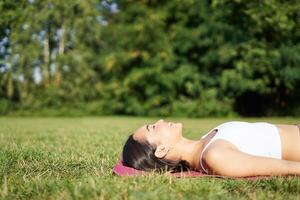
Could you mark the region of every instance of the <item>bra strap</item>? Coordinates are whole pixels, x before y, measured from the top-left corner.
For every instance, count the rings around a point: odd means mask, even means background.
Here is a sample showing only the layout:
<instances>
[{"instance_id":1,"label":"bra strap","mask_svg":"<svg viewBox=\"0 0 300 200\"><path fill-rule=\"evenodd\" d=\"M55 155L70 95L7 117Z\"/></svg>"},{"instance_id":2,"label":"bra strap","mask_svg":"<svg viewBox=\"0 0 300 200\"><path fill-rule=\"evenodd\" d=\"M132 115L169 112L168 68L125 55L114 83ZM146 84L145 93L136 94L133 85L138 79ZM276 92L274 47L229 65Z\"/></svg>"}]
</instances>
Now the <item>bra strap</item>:
<instances>
[{"instance_id":1,"label":"bra strap","mask_svg":"<svg viewBox=\"0 0 300 200\"><path fill-rule=\"evenodd\" d=\"M204 152L211 143L212 142L214 141L214 138L218 131L218 129L213 129L211 130L216 132L212 134L214 134L210 140L205 146L202 151L200 155L200 165L201 169L207 173L208 173L208 170L205 169L203 165L202 159ZM210 131L207 135L206 133L206 137L209 133L211 133Z\"/></svg>"}]
</instances>

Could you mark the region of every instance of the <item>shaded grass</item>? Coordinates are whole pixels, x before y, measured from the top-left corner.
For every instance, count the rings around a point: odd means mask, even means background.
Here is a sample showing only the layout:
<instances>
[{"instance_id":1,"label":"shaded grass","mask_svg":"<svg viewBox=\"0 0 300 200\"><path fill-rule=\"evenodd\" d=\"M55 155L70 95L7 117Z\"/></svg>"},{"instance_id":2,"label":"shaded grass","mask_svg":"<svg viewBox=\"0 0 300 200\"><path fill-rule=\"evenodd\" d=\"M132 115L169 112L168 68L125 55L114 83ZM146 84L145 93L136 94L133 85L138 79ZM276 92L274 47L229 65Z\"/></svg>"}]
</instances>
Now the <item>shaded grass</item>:
<instances>
[{"instance_id":1,"label":"shaded grass","mask_svg":"<svg viewBox=\"0 0 300 200\"><path fill-rule=\"evenodd\" d=\"M163 175L153 174L141 177L118 177L112 173L111 169L118 159L122 150L122 146L129 134L142 124L155 122L158 118L108 117L102 118L0 118L0 198L5 199L127 199L231 199L300 199L300 179L296 177L276 177L266 180L238 180L214 178L190 178L180 179ZM207 131L218 124L230 119L174 119L184 123L184 136L193 139L197 139ZM267 121L277 123L296 123L300 120L291 118L279 119L273 118L271 119L242 119L249 121Z\"/></svg>"}]
</instances>

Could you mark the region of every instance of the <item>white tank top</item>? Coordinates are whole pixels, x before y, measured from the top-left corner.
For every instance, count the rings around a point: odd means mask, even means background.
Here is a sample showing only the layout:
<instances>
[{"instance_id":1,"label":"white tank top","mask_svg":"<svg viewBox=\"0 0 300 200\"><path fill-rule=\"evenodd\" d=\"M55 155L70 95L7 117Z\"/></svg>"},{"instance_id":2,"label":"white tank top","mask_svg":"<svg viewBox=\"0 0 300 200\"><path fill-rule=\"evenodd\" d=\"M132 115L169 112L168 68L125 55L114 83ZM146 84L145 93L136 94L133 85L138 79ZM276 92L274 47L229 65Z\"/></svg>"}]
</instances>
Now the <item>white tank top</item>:
<instances>
[{"instance_id":1,"label":"white tank top","mask_svg":"<svg viewBox=\"0 0 300 200\"><path fill-rule=\"evenodd\" d=\"M202 138L206 137L212 130L217 130L217 132L214 136L206 145L201 153L200 158L200 165L203 170L207 173L209 172L203 167L202 160L203 153L212 142L218 139L222 139L227 141L231 143L239 149L240 151L251 155L282 159L281 146L281 141L278 129L275 125L269 123L263 122L250 123L246 122L233 121L231 122L227 122L220 125L210 131L206 135L202 136Z\"/></svg>"}]
</instances>

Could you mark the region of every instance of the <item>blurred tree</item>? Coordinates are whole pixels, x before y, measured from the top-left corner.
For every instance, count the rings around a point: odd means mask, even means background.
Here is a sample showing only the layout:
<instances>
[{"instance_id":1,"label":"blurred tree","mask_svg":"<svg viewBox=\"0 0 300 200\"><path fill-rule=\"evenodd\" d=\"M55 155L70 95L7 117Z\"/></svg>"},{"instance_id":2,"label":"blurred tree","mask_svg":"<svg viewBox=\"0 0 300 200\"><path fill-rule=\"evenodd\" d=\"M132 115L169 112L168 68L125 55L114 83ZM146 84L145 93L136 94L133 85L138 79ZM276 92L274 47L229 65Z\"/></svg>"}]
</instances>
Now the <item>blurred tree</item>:
<instances>
[{"instance_id":1,"label":"blurred tree","mask_svg":"<svg viewBox=\"0 0 300 200\"><path fill-rule=\"evenodd\" d=\"M100 15L98 1L63 1L53 0L43 1L36 0L32 1L23 1L19 3L12 4L10 0L2 3L2 13L5 13L7 22L2 24L8 25L11 54L9 63L14 76L18 81L18 90L22 105L31 107L34 100L41 101L46 101L40 103L50 106L60 99L69 101L75 98L83 100L90 95L93 90L87 90L84 88L90 88L91 84L87 82L95 76L92 68L88 65L91 61L100 50L100 23L98 19ZM41 85L35 79L39 77L41 80ZM34 95L41 95L40 99Z\"/></svg>"},{"instance_id":2,"label":"blurred tree","mask_svg":"<svg viewBox=\"0 0 300 200\"><path fill-rule=\"evenodd\" d=\"M129 114L146 114L153 113L160 114L163 110L166 114L174 113L192 116L221 115L228 114L234 109L242 114L258 115L272 113L275 109L284 110L287 106L287 99L299 99L299 84L300 80L299 65L299 11L299 1L265 1L245 2L237 0L209 1L196 1L192 0L178 1L139 1L121 0L117 2L120 12L108 14L109 24L103 30L105 35L111 36L107 43L113 50L103 54L106 66L110 71L110 76L118 77L117 81L112 78L112 83L119 92L107 96L117 102L111 105L119 105L119 111ZM168 85L169 90L164 88L164 80ZM165 59L161 59L160 55L165 55ZM286 51L295 53L287 54ZM126 87L121 87L124 82ZM254 101L257 105L251 105ZM267 108L265 103L269 103Z\"/></svg>"},{"instance_id":3,"label":"blurred tree","mask_svg":"<svg viewBox=\"0 0 300 200\"><path fill-rule=\"evenodd\" d=\"M209 0L200 1L194 0L175 0L171 1L161 0L115 0L107 1L89 0L85 1L33 0L14 1L2 0L0 4L0 96L4 101L2 110L19 109L28 110L46 108L59 108L63 111L75 107L86 113L95 114L167 115L200 116L222 116L237 113L244 115L300 114L300 26L300 2L296 0L286 1L271 1Z\"/></svg>"},{"instance_id":4,"label":"blurred tree","mask_svg":"<svg viewBox=\"0 0 300 200\"><path fill-rule=\"evenodd\" d=\"M237 55L231 68L222 71L221 85L225 92L226 96L236 99L237 109L242 111L241 114L250 114L249 111L254 115L258 114L263 115L274 113L274 111L295 110L297 103L299 111L299 104L295 101L299 101L300 67L300 53L299 49L300 33L300 17L299 13L300 1L253 1L245 2L236 0L232 1L223 0L221 1L213 1L213 5L215 9L221 9L228 8L226 14L227 24L234 23L237 29L242 30L248 37L246 41L235 45ZM248 96L252 93L256 95ZM257 105L253 105L255 101Z\"/></svg>"}]
</instances>

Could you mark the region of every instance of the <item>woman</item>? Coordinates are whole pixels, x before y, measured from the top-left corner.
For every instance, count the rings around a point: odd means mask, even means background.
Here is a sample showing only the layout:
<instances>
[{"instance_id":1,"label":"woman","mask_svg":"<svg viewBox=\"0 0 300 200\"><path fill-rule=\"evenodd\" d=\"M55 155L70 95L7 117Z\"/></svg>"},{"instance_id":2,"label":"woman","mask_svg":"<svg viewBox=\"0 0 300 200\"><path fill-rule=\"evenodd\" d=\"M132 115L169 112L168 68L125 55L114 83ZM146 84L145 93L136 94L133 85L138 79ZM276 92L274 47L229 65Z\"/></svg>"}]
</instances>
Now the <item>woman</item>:
<instances>
[{"instance_id":1,"label":"woman","mask_svg":"<svg viewBox=\"0 0 300 200\"><path fill-rule=\"evenodd\" d=\"M161 171L167 170L174 171L186 170L190 169L203 172L209 174L234 177L242 177L262 175L300 175L300 125L273 124L262 122L251 123L234 121L221 124L210 131L199 140L192 140L182 137L182 123L167 122L163 120L160 120L155 123L145 125L137 129L128 139L123 148L123 164L132 168L148 171L154 170Z\"/></svg>"}]
</instances>

